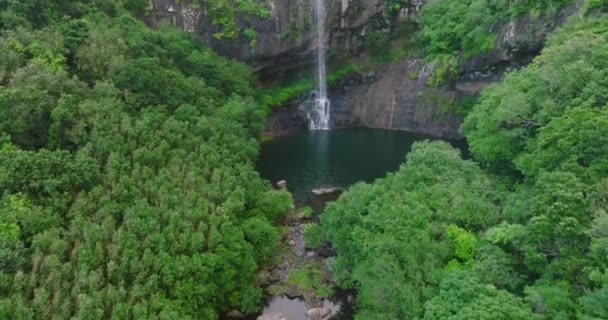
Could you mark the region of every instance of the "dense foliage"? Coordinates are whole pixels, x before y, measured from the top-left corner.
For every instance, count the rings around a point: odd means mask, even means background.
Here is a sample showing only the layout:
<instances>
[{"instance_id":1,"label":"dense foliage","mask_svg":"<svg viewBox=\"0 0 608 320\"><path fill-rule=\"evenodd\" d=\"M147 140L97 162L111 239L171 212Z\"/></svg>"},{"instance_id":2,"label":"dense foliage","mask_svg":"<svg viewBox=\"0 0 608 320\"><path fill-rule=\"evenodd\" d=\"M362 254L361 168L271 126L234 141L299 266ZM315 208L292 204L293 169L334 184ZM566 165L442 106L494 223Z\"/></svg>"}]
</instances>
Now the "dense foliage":
<instances>
[{"instance_id":1,"label":"dense foliage","mask_svg":"<svg viewBox=\"0 0 608 320\"><path fill-rule=\"evenodd\" d=\"M263 1L255 0L208 0L203 2L205 9L209 16L212 23L219 28L213 35L216 39L222 39L226 38L230 39L235 38L239 35L239 26L237 26L237 14L241 15L242 21L251 16L256 16L262 19L268 18L270 14ZM243 35L250 40L250 45L255 46L255 31L250 28L243 29ZM184 0L191 2L193 6L200 6L201 0Z\"/></svg>"},{"instance_id":2,"label":"dense foliage","mask_svg":"<svg viewBox=\"0 0 608 320\"><path fill-rule=\"evenodd\" d=\"M219 313L236 307L243 311L256 310L262 292L257 287L257 269L271 258L278 235L273 223L291 208L291 195L271 190L253 169L264 112L251 97L251 74L246 66L219 57L188 35L165 27L153 32L128 13L145 1L19 1L1 1L0 75L0 319L216 319Z\"/></svg>"},{"instance_id":3,"label":"dense foliage","mask_svg":"<svg viewBox=\"0 0 608 320\"><path fill-rule=\"evenodd\" d=\"M545 165L545 169L554 170L561 166L576 166L576 157L586 151L588 159L580 159L580 165L587 166L592 164L586 162L603 155L601 146L605 145L601 133L602 127L601 123L592 123L600 120L595 118L605 112L604 108L608 102L608 41L606 37L608 26L606 19L594 19L590 21L571 25L550 40L549 45L534 63L522 71L508 75L501 84L491 87L483 92L478 105L465 121L462 129L468 138L472 150L480 161L487 165L500 169L518 166L525 174L540 170ZM573 141L562 146L556 145L550 140L557 140L567 139ZM578 124L578 132L568 132L566 126ZM596 138L599 149L582 143L595 143ZM571 160L547 157L575 157ZM575 136L562 136L567 132ZM582 121L591 122L585 126Z\"/></svg>"},{"instance_id":4,"label":"dense foliage","mask_svg":"<svg viewBox=\"0 0 608 320\"><path fill-rule=\"evenodd\" d=\"M306 79L275 90L253 92L252 75L245 65L220 58L191 36L163 26L153 31L133 17L149 11L149 0L84 1L0 0L0 319L215 319L233 307L245 312L256 311L262 292L257 286L259 268L271 261L279 234L273 225L293 208L290 193L271 189L252 168L265 115L253 96L266 105L279 104L313 85ZM333 263L336 283L342 287L357 289L356 319L565 319L593 320L608 319L608 24L606 1L587 0L579 16L550 38L544 51L530 66L510 74L471 101L462 130L469 142L473 159L464 160L459 151L442 142L418 142L398 171L372 184L357 184L328 206L319 224L305 224L304 231L308 247L315 248L330 242L337 255ZM567 0L494 1L480 0L435 0L424 7L421 22L425 52L445 67L437 71L437 82L455 72L458 57L480 53L494 45L495 26L521 14L544 15L572 2ZM206 3L220 38L236 36L235 14L267 15L259 1L210 0ZM332 290L316 284L321 272L304 268L290 272L287 281L326 297ZM389 39L383 34L370 33L368 48L383 48ZM390 0L389 9L395 13L405 2Z\"/></svg>"},{"instance_id":5,"label":"dense foliage","mask_svg":"<svg viewBox=\"0 0 608 320\"><path fill-rule=\"evenodd\" d=\"M322 217L322 224L338 255L335 262L338 283L344 287L358 287L358 319L405 319L423 316L424 302L437 295L437 288L442 278L452 270L470 266L478 241L475 234L498 222L499 209L495 204L497 195L490 179L472 161L462 161L459 152L445 143L424 143L416 143L407 157L407 163L396 173L371 185L359 184L349 190L335 203L329 205Z\"/></svg>"},{"instance_id":6,"label":"dense foliage","mask_svg":"<svg viewBox=\"0 0 608 320\"><path fill-rule=\"evenodd\" d=\"M458 151L443 143L417 143L399 171L371 184L358 184L342 195L338 201L328 206L321 220L321 225L337 254L333 265L339 285L348 288L358 288L356 319L608 319L608 96L608 18L597 5L586 17L576 18L550 38L545 50L530 66L509 75L502 82L485 89L461 127L469 142L474 161L461 159Z\"/></svg>"}]
</instances>

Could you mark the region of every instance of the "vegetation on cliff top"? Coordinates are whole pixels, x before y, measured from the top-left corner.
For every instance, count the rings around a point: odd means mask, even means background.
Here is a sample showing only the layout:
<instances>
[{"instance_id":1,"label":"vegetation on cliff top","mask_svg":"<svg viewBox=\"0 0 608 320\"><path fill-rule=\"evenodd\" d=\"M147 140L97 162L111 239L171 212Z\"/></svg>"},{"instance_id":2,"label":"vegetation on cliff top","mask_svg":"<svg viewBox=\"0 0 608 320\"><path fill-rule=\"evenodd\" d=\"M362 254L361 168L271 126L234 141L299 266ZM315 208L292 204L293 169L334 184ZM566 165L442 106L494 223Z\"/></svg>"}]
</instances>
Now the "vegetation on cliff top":
<instances>
[{"instance_id":1,"label":"vegetation on cliff top","mask_svg":"<svg viewBox=\"0 0 608 320\"><path fill-rule=\"evenodd\" d=\"M467 57L484 52L495 46L497 28L510 19L526 14L530 14L534 16L547 15L574 1L572 0L548 0L514 1L458 0L432 0L423 7L421 15L421 33L423 38L425 53L429 56L462 54Z\"/></svg>"},{"instance_id":2,"label":"vegetation on cliff top","mask_svg":"<svg viewBox=\"0 0 608 320\"><path fill-rule=\"evenodd\" d=\"M426 59L435 61L435 71L428 84L434 86L442 85L456 76L458 72L457 67L461 59L484 53L497 46L499 28L511 19L515 19L526 14L530 15L535 19L544 16L550 16L563 7L574 2L573 0L542 0L520 1L450 0L432 0L422 8L420 19L420 38L422 50Z\"/></svg>"}]
</instances>

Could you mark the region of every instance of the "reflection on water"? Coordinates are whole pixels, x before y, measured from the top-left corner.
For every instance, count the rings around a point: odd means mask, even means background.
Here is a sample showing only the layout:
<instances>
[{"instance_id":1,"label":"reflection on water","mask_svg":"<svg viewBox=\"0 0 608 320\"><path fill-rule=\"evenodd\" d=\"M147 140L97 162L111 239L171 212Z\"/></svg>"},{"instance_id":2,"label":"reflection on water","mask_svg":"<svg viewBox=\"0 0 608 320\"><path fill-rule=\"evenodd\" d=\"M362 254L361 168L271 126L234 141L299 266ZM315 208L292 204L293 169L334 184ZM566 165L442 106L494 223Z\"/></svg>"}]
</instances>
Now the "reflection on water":
<instances>
[{"instance_id":1,"label":"reflection on water","mask_svg":"<svg viewBox=\"0 0 608 320\"><path fill-rule=\"evenodd\" d=\"M294 195L297 205L309 204L315 197L311 194L311 189L327 186L345 188L359 181L372 182L378 178L384 177L386 173L396 171L405 158L414 142L426 139L434 139L429 136L400 131L395 131L376 129L353 128L349 129L322 131L309 131L268 141L262 145L261 153L257 168L263 178L275 182L281 180L287 180L288 188ZM456 146L464 149L463 142L451 142Z\"/></svg>"},{"instance_id":2,"label":"reflection on water","mask_svg":"<svg viewBox=\"0 0 608 320\"><path fill-rule=\"evenodd\" d=\"M289 320L308 320L306 313L307 309L304 301L300 299L290 299L284 296L278 296L271 299L268 305L264 308L263 313L265 314L277 312L282 313ZM330 316L335 315L339 309L340 305L335 305L332 301L325 300L323 303L323 307L329 308L334 311Z\"/></svg>"},{"instance_id":3,"label":"reflection on water","mask_svg":"<svg viewBox=\"0 0 608 320\"><path fill-rule=\"evenodd\" d=\"M291 299L285 296L276 296L271 298L263 309L262 314L280 313L288 320L309 320L306 314L307 308L305 301L302 299ZM328 308L333 312L324 319L331 320L348 320L353 319L353 313L352 306L346 302L346 293L341 293L330 299L323 300L323 307ZM258 316L250 316L249 319L256 319Z\"/></svg>"}]
</instances>

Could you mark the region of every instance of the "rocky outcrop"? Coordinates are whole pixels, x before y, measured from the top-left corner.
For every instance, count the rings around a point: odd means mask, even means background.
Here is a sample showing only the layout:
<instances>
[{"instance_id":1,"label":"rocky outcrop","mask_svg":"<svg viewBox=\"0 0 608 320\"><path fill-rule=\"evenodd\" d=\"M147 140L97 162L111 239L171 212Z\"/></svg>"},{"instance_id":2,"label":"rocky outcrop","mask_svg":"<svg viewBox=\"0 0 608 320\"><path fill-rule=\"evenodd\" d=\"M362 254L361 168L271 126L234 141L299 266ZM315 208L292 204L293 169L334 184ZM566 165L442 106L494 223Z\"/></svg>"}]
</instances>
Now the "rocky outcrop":
<instances>
[{"instance_id":1,"label":"rocky outcrop","mask_svg":"<svg viewBox=\"0 0 608 320\"><path fill-rule=\"evenodd\" d=\"M275 184L278 189L286 189L287 187L287 181L285 180L281 180L277 182L275 183L277 184Z\"/></svg>"},{"instance_id":2,"label":"rocky outcrop","mask_svg":"<svg viewBox=\"0 0 608 320\"><path fill-rule=\"evenodd\" d=\"M475 72L490 70L500 71L506 67L517 67L529 63L534 57L540 53L543 48L548 35L554 30L565 23L566 19L576 13L579 8L579 4L573 4L562 9L552 15L543 17L536 17L531 14L524 15L501 26L498 31L497 42L494 48L490 50L486 53L477 55L463 61L460 65L460 71L465 75Z\"/></svg>"},{"instance_id":3,"label":"rocky outcrop","mask_svg":"<svg viewBox=\"0 0 608 320\"><path fill-rule=\"evenodd\" d=\"M330 195L343 192L341 188L333 187L326 187L322 188L312 189L312 194L316 196L323 196Z\"/></svg>"}]
</instances>

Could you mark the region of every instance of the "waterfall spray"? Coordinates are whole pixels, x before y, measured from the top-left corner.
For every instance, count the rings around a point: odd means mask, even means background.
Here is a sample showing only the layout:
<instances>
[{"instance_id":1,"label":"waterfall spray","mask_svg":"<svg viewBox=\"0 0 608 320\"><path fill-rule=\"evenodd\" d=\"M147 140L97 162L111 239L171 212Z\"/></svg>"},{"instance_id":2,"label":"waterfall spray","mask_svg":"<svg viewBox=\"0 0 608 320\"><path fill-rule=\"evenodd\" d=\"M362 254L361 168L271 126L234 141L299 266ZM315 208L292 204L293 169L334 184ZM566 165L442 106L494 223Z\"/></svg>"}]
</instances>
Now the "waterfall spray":
<instances>
[{"instance_id":1,"label":"waterfall spray","mask_svg":"<svg viewBox=\"0 0 608 320\"><path fill-rule=\"evenodd\" d=\"M325 31L325 5L324 0L315 0L315 8L314 12L315 16L315 22L317 26L317 54L316 91L316 95L314 103L314 107L311 114L308 115L310 122L310 129L315 130L329 130L330 114L330 102L327 96L326 69L324 33Z\"/></svg>"}]
</instances>

